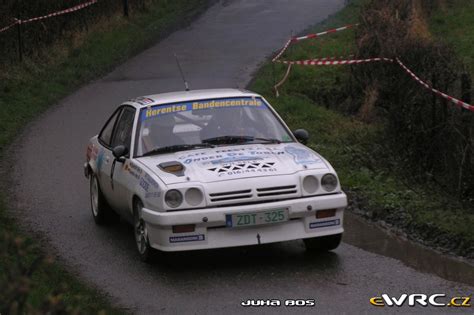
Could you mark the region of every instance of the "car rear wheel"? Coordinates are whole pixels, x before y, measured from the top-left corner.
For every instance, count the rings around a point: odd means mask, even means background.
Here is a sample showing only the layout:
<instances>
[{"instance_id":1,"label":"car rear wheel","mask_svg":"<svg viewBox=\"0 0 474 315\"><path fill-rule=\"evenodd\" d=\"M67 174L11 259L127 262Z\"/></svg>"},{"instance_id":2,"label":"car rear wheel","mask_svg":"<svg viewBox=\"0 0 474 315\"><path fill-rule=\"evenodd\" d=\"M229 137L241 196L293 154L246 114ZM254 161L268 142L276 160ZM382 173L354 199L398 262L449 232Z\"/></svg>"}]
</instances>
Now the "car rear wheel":
<instances>
[{"instance_id":1,"label":"car rear wheel","mask_svg":"<svg viewBox=\"0 0 474 315\"><path fill-rule=\"evenodd\" d=\"M113 212L104 197L100 188L96 175L92 174L90 177L90 195L91 209L94 220L96 224L100 225L104 225L112 222L113 216Z\"/></svg>"},{"instance_id":2,"label":"car rear wheel","mask_svg":"<svg viewBox=\"0 0 474 315\"><path fill-rule=\"evenodd\" d=\"M134 201L134 232L137 249L139 254L142 261L147 262L151 262L155 256L156 252L149 244L148 234L146 225L142 217L143 203L139 200Z\"/></svg>"},{"instance_id":3,"label":"car rear wheel","mask_svg":"<svg viewBox=\"0 0 474 315\"><path fill-rule=\"evenodd\" d=\"M304 239L305 246L307 251L323 252L330 251L336 249L339 245L341 241L342 237L342 234L337 234L333 235L320 237Z\"/></svg>"}]
</instances>

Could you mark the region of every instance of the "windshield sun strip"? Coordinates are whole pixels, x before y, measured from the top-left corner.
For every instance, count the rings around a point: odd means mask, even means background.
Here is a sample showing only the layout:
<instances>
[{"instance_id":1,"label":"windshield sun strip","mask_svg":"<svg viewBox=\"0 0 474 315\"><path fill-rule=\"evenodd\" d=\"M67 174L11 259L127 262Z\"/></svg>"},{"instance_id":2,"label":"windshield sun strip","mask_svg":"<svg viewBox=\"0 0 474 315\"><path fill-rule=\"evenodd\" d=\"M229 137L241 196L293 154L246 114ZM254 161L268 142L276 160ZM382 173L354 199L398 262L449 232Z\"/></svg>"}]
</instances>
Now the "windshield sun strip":
<instances>
[{"instance_id":1,"label":"windshield sun strip","mask_svg":"<svg viewBox=\"0 0 474 315\"><path fill-rule=\"evenodd\" d=\"M290 143L295 142L294 137L291 132L281 118L266 100L261 96L233 96L235 97L213 98L199 99L176 102L161 104L150 106L142 107L137 113L137 122L135 132L134 151L133 149L134 154L137 158L145 156L143 155L137 155L138 145L140 134L139 130L140 130L142 122L143 122L141 118L143 111L144 111L150 108L157 107L174 105L188 103L196 102L217 101L225 100L242 99L257 99L261 101L265 109L269 110L273 117L282 128L287 134L291 140L283 140L279 143ZM255 144L276 144L274 143L265 141L261 143L252 143ZM245 143L229 144L222 144L225 145L244 145L250 143ZM186 149L189 150L200 149L198 148ZM176 112L177 114L181 112Z\"/></svg>"}]
</instances>

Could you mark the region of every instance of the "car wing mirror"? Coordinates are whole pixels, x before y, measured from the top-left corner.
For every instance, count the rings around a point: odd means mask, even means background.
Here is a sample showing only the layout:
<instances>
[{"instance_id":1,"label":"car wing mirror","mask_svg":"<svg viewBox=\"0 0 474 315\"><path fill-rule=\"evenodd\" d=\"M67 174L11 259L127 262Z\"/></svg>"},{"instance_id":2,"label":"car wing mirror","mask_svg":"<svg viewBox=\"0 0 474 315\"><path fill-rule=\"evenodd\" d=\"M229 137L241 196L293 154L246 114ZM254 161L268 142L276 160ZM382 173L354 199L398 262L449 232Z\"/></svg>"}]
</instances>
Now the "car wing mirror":
<instances>
[{"instance_id":1,"label":"car wing mirror","mask_svg":"<svg viewBox=\"0 0 474 315\"><path fill-rule=\"evenodd\" d=\"M293 134L297 140L303 144L306 144L309 138L309 134L307 130L303 129L298 129L294 131L293 130Z\"/></svg>"},{"instance_id":2,"label":"car wing mirror","mask_svg":"<svg viewBox=\"0 0 474 315\"><path fill-rule=\"evenodd\" d=\"M117 145L119 146L114 147L112 151L113 155L117 161L122 163L125 162L125 154L126 156L129 152L128 148L126 146L122 145Z\"/></svg>"}]
</instances>

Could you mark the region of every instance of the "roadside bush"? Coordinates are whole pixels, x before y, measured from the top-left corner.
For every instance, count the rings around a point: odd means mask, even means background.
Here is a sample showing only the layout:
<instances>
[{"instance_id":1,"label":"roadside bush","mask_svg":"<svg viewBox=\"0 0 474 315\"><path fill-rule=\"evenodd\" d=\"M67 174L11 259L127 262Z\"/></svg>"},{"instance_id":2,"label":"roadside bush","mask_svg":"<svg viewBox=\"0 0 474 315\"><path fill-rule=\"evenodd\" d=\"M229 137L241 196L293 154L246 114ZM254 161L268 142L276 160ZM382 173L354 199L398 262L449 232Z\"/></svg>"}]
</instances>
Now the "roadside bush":
<instances>
[{"instance_id":1,"label":"roadside bush","mask_svg":"<svg viewBox=\"0 0 474 315\"><path fill-rule=\"evenodd\" d=\"M404 170L417 180L432 180L443 186L448 193L454 194L472 204L474 197L474 137L473 133L474 113L458 108L453 104L432 94L415 81L396 64L374 64L352 67L353 87L360 96L352 110L365 117L373 115L372 110L386 122L386 140L392 152L399 156ZM373 0L362 12L361 23L356 36L357 55L360 59L378 56L398 58L419 76L435 87L453 96L462 97L465 101L470 102L471 86L471 78L453 50L445 44L432 38L425 20L430 12L438 5L440 1L400 0L395 1L383 0Z\"/></svg>"}]
</instances>

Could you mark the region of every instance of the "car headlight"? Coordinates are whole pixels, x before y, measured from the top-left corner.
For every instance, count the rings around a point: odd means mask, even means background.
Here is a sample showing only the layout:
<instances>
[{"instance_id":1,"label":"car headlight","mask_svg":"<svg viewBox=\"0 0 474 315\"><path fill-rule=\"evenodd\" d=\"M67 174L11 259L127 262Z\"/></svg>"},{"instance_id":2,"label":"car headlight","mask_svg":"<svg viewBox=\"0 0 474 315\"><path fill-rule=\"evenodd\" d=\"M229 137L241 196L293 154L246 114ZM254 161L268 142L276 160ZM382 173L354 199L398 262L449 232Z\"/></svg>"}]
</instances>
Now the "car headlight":
<instances>
[{"instance_id":1,"label":"car headlight","mask_svg":"<svg viewBox=\"0 0 474 315\"><path fill-rule=\"evenodd\" d=\"M173 189L168 191L167 191L165 195L165 201L168 206L172 208L176 208L180 206L182 204L183 200L183 196L181 192L177 190Z\"/></svg>"},{"instance_id":2,"label":"car headlight","mask_svg":"<svg viewBox=\"0 0 474 315\"><path fill-rule=\"evenodd\" d=\"M188 204L192 206L196 206L202 203L202 202L204 198L203 194L200 189L196 188L189 188L185 193L185 199Z\"/></svg>"},{"instance_id":3,"label":"car headlight","mask_svg":"<svg viewBox=\"0 0 474 315\"><path fill-rule=\"evenodd\" d=\"M319 187L319 182L317 178L317 177L310 175L308 176L306 176L303 180L303 188L306 193L311 194L315 194Z\"/></svg>"},{"instance_id":4,"label":"car headlight","mask_svg":"<svg viewBox=\"0 0 474 315\"><path fill-rule=\"evenodd\" d=\"M335 175L331 174L327 174L323 176L321 180L321 185L325 191L330 192L334 191L337 187L338 183L337 177Z\"/></svg>"}]
</instances>

